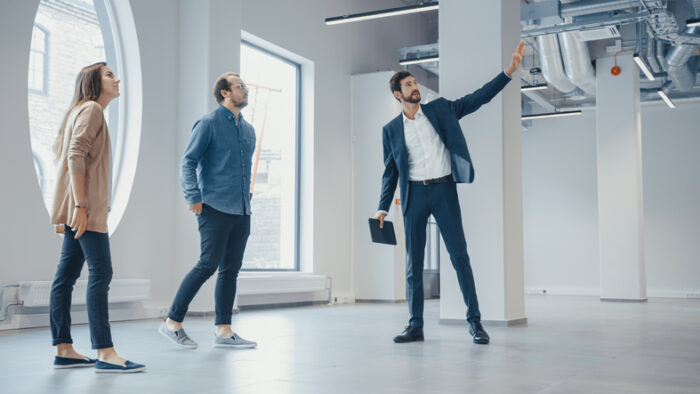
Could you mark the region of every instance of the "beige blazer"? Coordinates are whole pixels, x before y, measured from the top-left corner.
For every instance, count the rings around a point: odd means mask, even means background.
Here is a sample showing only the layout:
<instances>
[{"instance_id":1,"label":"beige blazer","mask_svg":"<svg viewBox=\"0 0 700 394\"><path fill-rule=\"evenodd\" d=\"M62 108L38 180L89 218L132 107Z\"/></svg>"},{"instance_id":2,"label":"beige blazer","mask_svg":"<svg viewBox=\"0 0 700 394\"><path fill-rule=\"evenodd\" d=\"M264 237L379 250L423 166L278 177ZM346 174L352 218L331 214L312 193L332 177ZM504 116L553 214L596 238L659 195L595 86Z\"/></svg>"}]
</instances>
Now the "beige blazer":
<instances>
[{"instance_id":1,"label":"beige blazer","mask_svg":"<svg viewBox=\"0 0 700 394\"><path fill-rule=\"evenodd\" d=\"M71 174L85 174L85 190L88 222L86 230L103 233L107 233L107 217L109 209L109 188L111 164L110 151L110 139L102 108L96 101L88 101L74 108L69 114L64 135L62 153L58 160L58 174L56 190L52 213L51 222L58 225L71 223L76 202L73 193L70 181Z\"/></svg>"}]
</instances>

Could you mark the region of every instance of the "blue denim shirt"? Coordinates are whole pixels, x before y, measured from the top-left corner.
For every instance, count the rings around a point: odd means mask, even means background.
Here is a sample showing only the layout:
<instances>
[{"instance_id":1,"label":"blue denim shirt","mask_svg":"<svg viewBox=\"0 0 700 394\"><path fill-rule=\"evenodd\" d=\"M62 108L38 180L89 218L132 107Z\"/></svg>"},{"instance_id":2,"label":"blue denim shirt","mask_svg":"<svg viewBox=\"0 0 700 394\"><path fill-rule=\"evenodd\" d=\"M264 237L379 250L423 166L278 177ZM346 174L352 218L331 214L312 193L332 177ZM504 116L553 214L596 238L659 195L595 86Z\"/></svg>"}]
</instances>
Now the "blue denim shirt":
<instances>
[{"instance_id":1,"label":"blue denim shirt","mask_svg":"<svg viewBox=\"0 0 700 394\"><path fill-rule=\"evenodd\" d=\"M193 204L201 202L227 214L250 215L250 189L252 156L255 149L256 139L254 128L239 115L238 120L226 107L220 106L196 122L181 162L180 180L187 204Z\"/></svg>"}]
</instances>

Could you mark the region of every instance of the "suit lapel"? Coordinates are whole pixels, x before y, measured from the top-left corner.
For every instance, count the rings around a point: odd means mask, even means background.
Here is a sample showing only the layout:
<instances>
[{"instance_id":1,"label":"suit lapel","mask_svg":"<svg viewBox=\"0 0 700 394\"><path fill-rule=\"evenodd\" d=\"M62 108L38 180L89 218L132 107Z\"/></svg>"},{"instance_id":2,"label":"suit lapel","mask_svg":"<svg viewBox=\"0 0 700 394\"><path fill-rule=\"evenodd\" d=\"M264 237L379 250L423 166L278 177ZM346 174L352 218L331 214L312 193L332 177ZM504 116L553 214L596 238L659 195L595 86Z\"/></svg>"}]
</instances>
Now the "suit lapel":
<instances>
[{"instance_id":1,"label":"suit lapel","mask_svg":"<svg viewBox=\"0 0 700 394\"><path fill-rule=\"evenodd\" d=\"M423 105L421 103L421 108L424 114L434 128L444 144L447 145L442 129L439 127L439 123L437 122L437 118L431 106Z\"/></svg>"},{"instance_id":2,"label":"suit lapel","mask_svg":"<svg viewBox=\"0 0 700 394\"><path fill-rule=\"evenodd\" d=\"M403 119L403 114L401 113L398 117L393 120L394 124L393 126L396 144L396 148L398 149L398 159L404 163L407 163L407 150L405 142L404 126Z\"/></svg>"}]
</instances>

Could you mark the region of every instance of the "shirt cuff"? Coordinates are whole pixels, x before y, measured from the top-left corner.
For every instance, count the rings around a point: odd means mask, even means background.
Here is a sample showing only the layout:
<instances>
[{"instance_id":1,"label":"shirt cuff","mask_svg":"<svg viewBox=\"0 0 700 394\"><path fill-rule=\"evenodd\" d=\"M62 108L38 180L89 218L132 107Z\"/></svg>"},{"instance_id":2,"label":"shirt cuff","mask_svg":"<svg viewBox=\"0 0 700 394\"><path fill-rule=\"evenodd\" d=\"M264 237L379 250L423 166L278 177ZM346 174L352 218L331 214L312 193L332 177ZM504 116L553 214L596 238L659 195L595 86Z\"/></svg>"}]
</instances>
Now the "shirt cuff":
<instances>
[{"instance_id":1,"label":"shirt cuff","mask_svg":"<svg viewBox=\"0 0 700 394\"><path fill-rule=\"evenodd\" d=\"M202 202L202 198L201 194L190 194L192 195L187 195L185 198L187 203L190 205L196 204Z\"/></svg>"},{"instance_id":2,"label":"shirt cuff","mask_svg":"<svg viewBox=\"0 0 700 394\"><path fill-rule=\"evenodd\" d=\"M507 78L512 79L512 76L509 76L505 70L504 68L503 73Z\"/></svg>"},{"instance_id":3,"label":"shirt cuff","mask_svg":"<svg viewBox=\"0 0 700 394\"><path fill-rule=\"evenodd\" d=\"M388 215L388 212L383 210L378 210L376 214L375 213L375 217L381 213L386 214L384 215Z\"/></svg>"}]
</instances>

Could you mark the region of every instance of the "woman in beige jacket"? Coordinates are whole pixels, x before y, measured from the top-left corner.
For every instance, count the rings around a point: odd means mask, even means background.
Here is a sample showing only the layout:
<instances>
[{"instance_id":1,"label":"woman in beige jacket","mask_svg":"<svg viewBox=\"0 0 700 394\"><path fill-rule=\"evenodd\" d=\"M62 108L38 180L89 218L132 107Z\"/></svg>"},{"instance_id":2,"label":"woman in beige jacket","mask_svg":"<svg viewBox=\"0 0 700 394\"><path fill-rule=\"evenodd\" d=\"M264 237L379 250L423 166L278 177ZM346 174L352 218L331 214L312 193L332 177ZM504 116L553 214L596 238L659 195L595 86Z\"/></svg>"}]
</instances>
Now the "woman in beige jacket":
<instances>
[{"instance_id":1,"label":"woman in beige jacket","mask_svg":"<svg viewBox=\"0 0 700 394\"><path fill-rule=\"evenodd\" d=\"M53 345L57 346L57 355L54 362L54 368L95 367L96 372L112 372L119 373L144 371L145 366L131 362L119 356L113 347L108 316L108 293L112 272L107 223L109 200L111 162L110 153L110 139L103 111L111 101L119 96L119 80L105 63L96 63L82 69L77 77L74 96L69 110L65 116L54 147L57 156L58 174L57 186L52 213L52 223L58 225L64 234L60 259L51 291L50 304L50 319ZM86 297L90 334L93 349L97 349L98 359L94 360L77 353L72 347L70 310L72 290L86 260L88 265L88 287Z\"/></svg>"}]
</instances>

